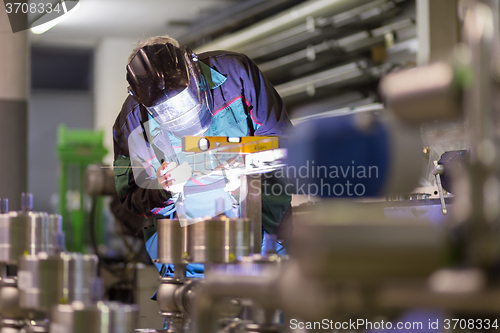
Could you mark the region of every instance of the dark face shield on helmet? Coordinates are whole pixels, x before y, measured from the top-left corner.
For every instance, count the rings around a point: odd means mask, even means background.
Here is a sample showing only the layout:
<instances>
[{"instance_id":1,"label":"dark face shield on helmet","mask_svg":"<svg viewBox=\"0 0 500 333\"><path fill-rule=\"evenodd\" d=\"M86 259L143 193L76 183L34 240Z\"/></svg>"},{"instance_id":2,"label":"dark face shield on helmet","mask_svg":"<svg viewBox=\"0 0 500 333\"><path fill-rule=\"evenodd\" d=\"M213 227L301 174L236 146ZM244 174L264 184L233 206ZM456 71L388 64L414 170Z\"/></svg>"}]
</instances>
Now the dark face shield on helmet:
<instances>
[{"instance_id":1,"label":"dark face shield on helmet","mask_svg":"<svg viewBox=\"0 0 500 333\"><path fill-rule=\"evenodd\" d=\"M188 135L201 135L210 127L212 119L212 103L210 90L202 74L196 57L190 52L181 50L170 44L158 44L142 48L127 66L127 79L130 84L130 90L135 99L144 105L150 114L167 130L177 137Z\"/></svg>"}]
</instances>

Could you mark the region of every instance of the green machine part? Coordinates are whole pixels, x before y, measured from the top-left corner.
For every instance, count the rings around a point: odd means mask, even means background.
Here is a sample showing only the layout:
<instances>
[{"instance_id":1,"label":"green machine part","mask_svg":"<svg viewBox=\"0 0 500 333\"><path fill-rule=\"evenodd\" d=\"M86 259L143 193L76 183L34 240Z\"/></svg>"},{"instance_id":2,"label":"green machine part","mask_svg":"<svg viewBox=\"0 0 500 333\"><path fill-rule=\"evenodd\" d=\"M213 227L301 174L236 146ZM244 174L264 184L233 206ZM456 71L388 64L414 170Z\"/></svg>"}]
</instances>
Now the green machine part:
<instances>
[{"instance_id":1,"label":"green machine part","mask_svg":"<svg viewBox=\"0 0 500 333\"><path fill-rule=\"evenodd\" d=\"M86 167L91 164L101 164L104 157L108 152L103 143L104 131L99 131L76 129L69 129L62 123L58 129L57 154L60 164L59 191L59 213L63 218L63 227L66 239L66 248L70 251L83 253L85 248L85 241L89 235L89 229L85 222L89 220L89 213L85 209L84 176ZM105 240L104 237L104 225L102 216L103 204L102 198L98 198L95 220L95 235L97 244L103 244ZM72 205L68 208L68 202L67 197L70 185L77 187L73 193L77 194L78 205Z\"/></svg>"}]
</instances>

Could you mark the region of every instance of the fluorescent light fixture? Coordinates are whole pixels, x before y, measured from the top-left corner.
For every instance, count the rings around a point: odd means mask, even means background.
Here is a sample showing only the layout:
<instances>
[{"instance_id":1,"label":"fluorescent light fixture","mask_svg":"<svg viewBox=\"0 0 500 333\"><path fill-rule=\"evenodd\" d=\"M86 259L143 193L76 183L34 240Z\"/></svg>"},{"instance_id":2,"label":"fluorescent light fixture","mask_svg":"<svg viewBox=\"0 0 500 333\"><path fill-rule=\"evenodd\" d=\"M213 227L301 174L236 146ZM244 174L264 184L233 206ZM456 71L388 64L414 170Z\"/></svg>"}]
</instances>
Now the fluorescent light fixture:
<instances>
[{"instance_id":1,"label":"fluorescent light fixture","mask_svg":"<svg viewBox=\"0 0 500 333\"><path fill-rule=\"evenodd\" d=\"M52 20L48 22L35 26L31 28L31 32L35 34L41 34L47 31L76 12L80 7L80 2L79 2L72 8L68 11L66 7L66 3L62 0L61 5L64 11L63 15L59 16ZM43 17L39 19L40 21ZM33 24L36 25L36 22Z\"/></svg>"}]
</instances>

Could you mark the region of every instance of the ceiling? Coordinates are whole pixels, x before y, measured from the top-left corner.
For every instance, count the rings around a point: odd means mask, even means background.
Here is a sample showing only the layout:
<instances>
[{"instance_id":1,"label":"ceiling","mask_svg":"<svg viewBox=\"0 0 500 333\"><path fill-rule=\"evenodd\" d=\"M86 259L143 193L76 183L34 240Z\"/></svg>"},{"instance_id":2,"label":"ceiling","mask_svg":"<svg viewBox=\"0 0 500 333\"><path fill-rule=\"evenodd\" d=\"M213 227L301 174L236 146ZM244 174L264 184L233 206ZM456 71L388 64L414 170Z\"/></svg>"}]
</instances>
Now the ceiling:
<instances>
[{"instance_id":1,"label":"ceiling","mask_svg":"<svg viewBox=\"0 0 500 333\"><path fill-rule=\"evenodd\" d=\"M79 10L50 30L40 35L30 34L31 43L44 44L77 45L93 46L102 38L108 37L125 38L136 40L155 35L168 34L173 37L179 37L189 28L189 24L211 16L232 5L243 2L243 0L80 0L81 5Z\"/></svg>"},{"instance_id":2,"label":"ceiling","mask_svg":"<svg viewBox=\"0 0 500 333\"><path fill-rule=\"evenodd\" d=\"M96 46L102 38L127 38L132 46L139 40L152 36L167 34L178 39L181 44L190 47L197 52L207 50L220 49L244 53L254 60L279 93L290 111L304 107L315 112L348 106L368 104L378 100L378 79L388 71L414 64L418 45L416 37L415 0L80 0L81 8L73 15L42 35L30 35L34 44L47 44Z\"/></svg>"}]
</instances>

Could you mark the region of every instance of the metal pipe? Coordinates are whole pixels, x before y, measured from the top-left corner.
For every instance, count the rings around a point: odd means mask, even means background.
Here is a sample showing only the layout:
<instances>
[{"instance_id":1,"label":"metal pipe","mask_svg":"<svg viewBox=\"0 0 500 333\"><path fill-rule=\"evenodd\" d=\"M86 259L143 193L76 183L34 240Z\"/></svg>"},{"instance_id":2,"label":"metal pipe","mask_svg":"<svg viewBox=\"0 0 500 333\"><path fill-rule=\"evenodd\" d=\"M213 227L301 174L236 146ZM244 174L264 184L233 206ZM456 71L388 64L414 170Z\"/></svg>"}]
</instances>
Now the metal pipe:
<instances>
[{"instance_id":1,"label":"metal pipe","mask_svg":"<svg viewBox=\"0 0 500 333\"><path fill-rule=\"evenodd\" d=\"M474 2L466 16L464 24L463 36L469 48L470 56L470 65L474 74L474 84L464 92L464 106L467 118L469 122L471 146L470 153L471 163L491 161L490 164L498 150L493 141L494 135L494 116L492 106L492 78L491 74L492 54L492 48L494 44L494 29L493 14L491 8L485 4L480 2Z\"/></svg>"},{"instance_id":2,"label":"metal pipe","mask_svg":"<svg viewBox=\"0 0 500 333\"><path fill-rule=\"evenodd\" d=\"M240 2L237 5L231 6L200 21L195 23L190 27L188 32L181 36L178 40L181 45L186 45L194 43L204 38L220 34L228 30L235 30L244 27L245 22L250 20L257 16L261 16L270 12L277 12L285 7L288 8L304 0L252 0Z\"/></svg>"},{"instance_id":3,"label":"metal pipe","mask_svg":"<svg viewBox=\"0 0 500 333\"><path fill-rule=\"evenodd\" d=\"M366 61L359 61L337 67L315 74L279 85L275 87L282 98L294 95L303 92L307 92L310 96L314 96L316 88L332 84L343 82L352 79L363 77L367 72L368 65Z\"/></svg>"},{"instance_id":4,"label":"metal pipe","mask_svg":"<svg viewBox=\"0 0 500 333\"><path fill-rule=\"evenodd\" d=\"M332 59L340 59L350 56L346 53L369 47L382 41L384 34L406 28L414 26L413 19L405 19L370 31L364 31L338 39L326 40L320 43L301 50L259 65L259 67L263 73L274 70L281 67L288 66L297 65L297 63L302 63L315 60L317 54L327 51L332 53Z\"/></svg>"},{"instance_id":5,"label":"metal pipe","mask_svg":"<svg viewBox=\"0 0 500 333\"><path fill-rule=\"evenodd\" d=\"M246 193L246 197L240 202L241 218L248 219L252 222L253 234L253 249L252 253L260 253L262 241L262 205L261 186L262 182L260 173L256 175L247 175L241 177L241 185L240 189L241 193ZM252 244L252 239L249 243Z\"/></svg>"},{"instance_id":6,"label":"metal pipe","mask_svg":"<svg viewBox=\"0 0 500 333\"><path fill-rule=\"evenodd\" d=\"M200 290L197 296L194 311L195 315L193 320L196 324L198 333L208 333L218 331L216 316L216 305L218 301L224 298L250 298L257 301L264 301L268 307L278 308L277 285L277 275L269 276L243 276L217 275L211 280L206 282Z\"/></svg>"},{"instance_id":7,"label":"metal pipe","mask_svg":"<svg viewBox=\"0 0 500 333\"><path fill-rule=\"evenodd\" d=\"M253 59L264 56L269 57L269 54L289 48L296 49L298 44L310 44L315 38L326 34L332 37L341 35L344 28L354 24L359 24L365 21L373 21L376 15L381 20L390 11L394 11L396 7L396 2L385 0L371 2L367 4L330 17L317 17L319 18L308 17L304 23L279 33L274 34L269 37L252 42L241 47L237 51L245 54Z\"/></svg>"},{"instance_id":8,"label":"metal pipe","mask_svg":"<svg viewBox=\"0 0 500 333\"><path fill-rule=\"evenodd\" d=\"M318 0L314 1L307 1L288 10L247 28L226 37L220 38L212 42L195 49L196 53L219 49L237 51L242 47L249 43L302 23L310 16L326 15L330 13L339 12L347 8L351 8L369 2L366 0Z\"/></svg>"}]
</instances>

